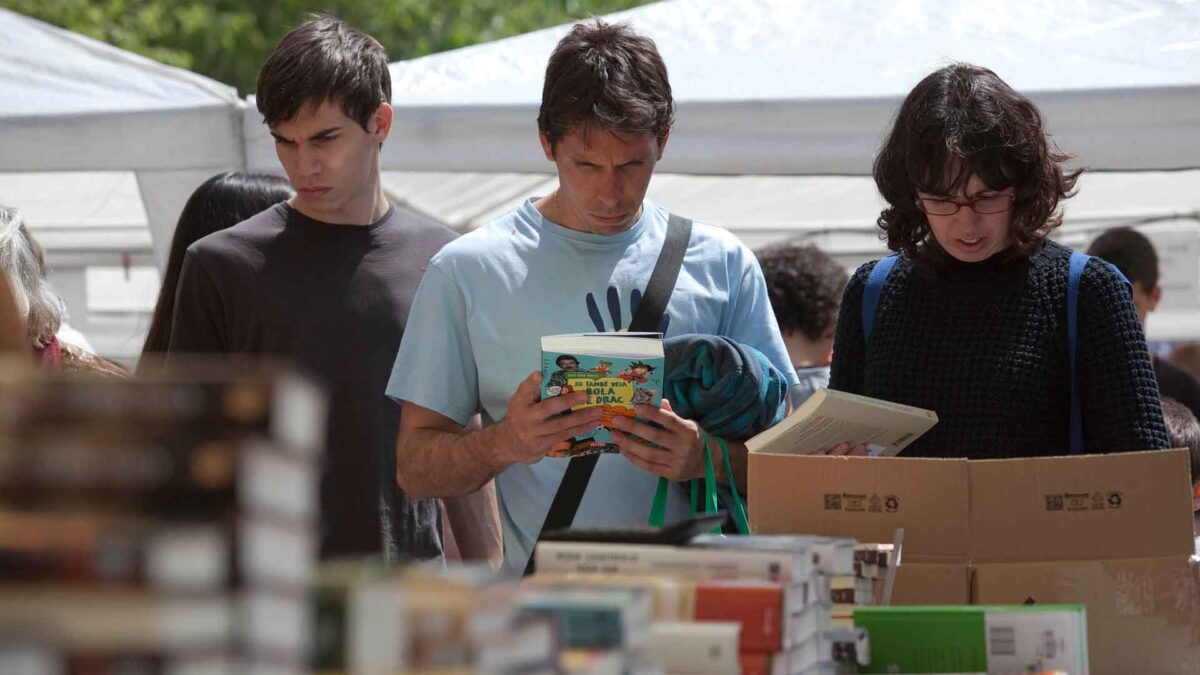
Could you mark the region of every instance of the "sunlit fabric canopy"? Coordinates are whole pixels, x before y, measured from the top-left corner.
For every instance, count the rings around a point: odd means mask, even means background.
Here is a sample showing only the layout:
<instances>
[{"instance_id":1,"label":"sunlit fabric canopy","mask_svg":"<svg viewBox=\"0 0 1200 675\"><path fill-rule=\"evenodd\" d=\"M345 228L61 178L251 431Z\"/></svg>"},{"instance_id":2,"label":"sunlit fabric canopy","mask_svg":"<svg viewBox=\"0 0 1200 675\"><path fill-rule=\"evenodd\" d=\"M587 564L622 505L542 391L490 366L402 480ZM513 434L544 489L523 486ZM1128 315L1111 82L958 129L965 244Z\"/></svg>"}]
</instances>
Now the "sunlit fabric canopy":
<instances>
[{"instance_id":1,"label":"sunlit fabric canopy","mask_svg":"<svg viewBox=\"0 0 1200 675\"><path fill-rule=\"evenodd\" d=\"M179 68L174 68L0 8L0 172L91 171L135 171L154 242L155 256L161 263L179 211L188 195L204 178L220 170L244 166L241 102L233 88ZM72 185L68 180L60 186L61 200L71 201ZM20 207L19 196L2 195Z\"/></svg>"},{"instance_id":2,"label":"sunlit fabric canopy","mask_svg":"<svg viewBox=\"0 0 1200 675\"><path fill-rule=\"evenodd\" d=\"M1200 166L1200 3L1184 1L1070 0L1043 2L992 0L923 0L826 2L822 0L669 0L613 15L656 41L668 66L679 111L662 171L703 174L867 174L886 125L903 97L926 73L955 59L987 66L1038 102L1059 145L1088 167L1110 170L1172 169ZM498 41L392 64L396 124L384 155L385 168L404 170L545 172L535 124L547 57L570 26L561 26ZM271 167L274 163L270 140L252 111L247 159L252 167Z\"/></svg>"}]
</instances>

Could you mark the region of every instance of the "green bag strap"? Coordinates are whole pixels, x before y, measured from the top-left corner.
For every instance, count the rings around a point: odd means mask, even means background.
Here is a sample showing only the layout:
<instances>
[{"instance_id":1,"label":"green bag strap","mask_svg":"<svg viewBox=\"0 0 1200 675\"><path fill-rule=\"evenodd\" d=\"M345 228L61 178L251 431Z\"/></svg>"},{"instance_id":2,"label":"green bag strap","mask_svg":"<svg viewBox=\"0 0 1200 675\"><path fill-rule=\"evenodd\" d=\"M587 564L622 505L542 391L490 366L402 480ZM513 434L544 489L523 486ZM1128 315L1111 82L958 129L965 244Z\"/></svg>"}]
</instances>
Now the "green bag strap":
<instances>
[{"instance_id":1,"label":"green bag strap","mask_svg":"<svg viewBox=\"0 0 1200 675\"><path fill-rule=\"evenodd\" d=\"M716 513L718 509L717 484L710 448L709 435L701 430L705 453L704 501L702 507L705 513ZM649 519L649 525L653 527L662 527L665 522L670 481L664 477L660 477L656 488L656 492ZM749 533L741 500L734 485L732 489L735 502L734 518L738 528L743 533ZM695 516L700 509L699 498L699 480L691 480L689 485L691 501L691 515ZM718 444L722 447L727 474L732 481L733 474L728 456L728 447L723 439L716 437ZM720 528L714 528L713 533L720 534Z\"/></svg>"},{"instance_id":2,"label":"green bag strap","mask_svg":"<svg viewBox=\"0 0 1200 675\"><path fill-rule=\"evenodd\" d=\"M657 483L655 495L648 523L652 527L661 527L665 524L665 520L670 486L670 481L664 477L660 477ZM692 479L689 483L690 495L690 513L695 517L700 507L699 500L698 481ZM706 436L705 438L706 475L712 470L711 457L709 451ZM714 489L712 499L715 506L716 495ZM710 512L715 512L715 508Z\"/></svg>"},{"instance_id":3,"label":"green bag strap","mask_svg":"<svg viewBox=\"0 0 1200 675\"><path fill-rule=\"evenodd\" d=\"M730 489L733 499L733 517L736 528L740 534L747 535L751 534L750 528L742 500L737 489L734 474L729 456L729 450L726 441L720 437L715 437L722 450Z\"/></svg>"},{"instance_id":4,"label":"green bag strap","mask_svg":"<svg viewBox=\"0 0 1200 675\"><path fill-rule=\"evenodd\" d=\"M717 493L717 483L715 477L715 472L710 449L710 438L706 432L700 431L704 444L705 476L704 514L712 514L717 512L719 508ZM714 533L719 533L719 526Z\"/></svg>"},{"instance_id":5,"label":"green bag strap","mask_svg":"<svg viewBox=\"0 0 1200 675\"><path fill-rule=\"evenodd\" d=\"M662 527L665 523L668 495L670 484L666 478L660 477L657 484L656 492L650 515L648 524L652 527Z\"/></svg>"}]
</instances>

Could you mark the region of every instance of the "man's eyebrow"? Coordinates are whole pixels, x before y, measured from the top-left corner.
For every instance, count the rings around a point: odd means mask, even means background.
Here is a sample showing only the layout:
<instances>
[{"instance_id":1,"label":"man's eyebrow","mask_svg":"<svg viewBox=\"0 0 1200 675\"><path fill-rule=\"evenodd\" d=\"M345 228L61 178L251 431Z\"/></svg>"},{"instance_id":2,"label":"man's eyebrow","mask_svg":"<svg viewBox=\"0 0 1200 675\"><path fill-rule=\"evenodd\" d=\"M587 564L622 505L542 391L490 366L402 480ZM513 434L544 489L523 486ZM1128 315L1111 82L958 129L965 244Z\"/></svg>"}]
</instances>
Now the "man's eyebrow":
<instances>
[{"instance_id":1,"label":"man's eyebrow","mask_svg":"<svg viewBox=\"0 0 1200 675\"><path fill-rule=\"evenodd\" d=\"M310 136L310 140L317 139L328 135L341 129L342 128L339 124L338 126L334 126L323 129L315 133Z\"/></svg>"},{"instance_id":2,"label":"man's eyebrow","mask_svg":"<svg viewBox=\"0 0 1200 675\"><path fill-rule=\"evenodd\" d=\"M341 129L342 125L337 125L320 130L316 132L309 137L309 140L315 140L329 135ZM270 130L270 134L277 140L287 142L291 142L291 140L285 137L274 130Z\"/></svg>"}]
</instances>

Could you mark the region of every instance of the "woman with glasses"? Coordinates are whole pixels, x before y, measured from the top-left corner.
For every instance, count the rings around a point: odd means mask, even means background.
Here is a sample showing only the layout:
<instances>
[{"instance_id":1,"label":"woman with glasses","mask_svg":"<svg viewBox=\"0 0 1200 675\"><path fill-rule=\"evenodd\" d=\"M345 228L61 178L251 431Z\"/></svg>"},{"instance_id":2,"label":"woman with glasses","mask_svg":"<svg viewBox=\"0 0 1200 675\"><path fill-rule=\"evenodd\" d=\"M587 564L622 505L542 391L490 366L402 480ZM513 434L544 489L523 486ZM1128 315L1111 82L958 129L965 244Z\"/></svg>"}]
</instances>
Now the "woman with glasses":
<instances>
[{"instance_id":1,"label":"woman with glasses","mask_svg":"<svg viewBox=\"0 0 1200 675\"><path fill-rule=\"evenodd\" d=\"M906 98L874 166L874 179L887 205L877 221L894 256L871 278L878 262L862 266L847 284L836 332L830 388L935 410L940 422L905 451L905 456L991 458L1067 454L1070 450L1094 453L1169 447L1153 369L1126 281L1098 258L1079 263L1074 371L1068 329L1069 249L1047 239L1060 222L1059 202L1072 194L1079 172L1064 169L1067 158L1048 141L1037 108L988 69L956 63L926 76ZM1072 384L1076 382L1079 414L1072 416ZM1081 443L1072 441L1072 426L1081 431ZM845 443L833 450L839 454L852 450Z\"/></svg>"}]
</instances>

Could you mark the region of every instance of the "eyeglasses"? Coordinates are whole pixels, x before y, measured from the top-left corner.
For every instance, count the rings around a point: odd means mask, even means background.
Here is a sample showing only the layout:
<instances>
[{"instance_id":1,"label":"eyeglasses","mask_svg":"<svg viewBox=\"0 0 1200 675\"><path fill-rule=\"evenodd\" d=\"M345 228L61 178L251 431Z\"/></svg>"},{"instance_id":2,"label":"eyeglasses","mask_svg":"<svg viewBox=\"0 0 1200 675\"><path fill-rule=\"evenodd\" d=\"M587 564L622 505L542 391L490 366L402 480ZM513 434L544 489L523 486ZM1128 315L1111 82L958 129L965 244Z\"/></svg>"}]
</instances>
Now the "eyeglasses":
<instances>
[{"instance_id":1,"label":"eyeglasses","mask_svg":"<svg viewBox=\"0 0 1200 675\"><path fill-rule=\"evenodd\" d=\"M925 198L919 197L915 200L918 209L929 215L946 216L954 215L964 206L970 208L976 213L982 215L1000 213L1010 209L1015 198L1013 194L998 194L978 198L967 202L960 202L955 200L938 198Z\"/></svg>"}]
</instances>

